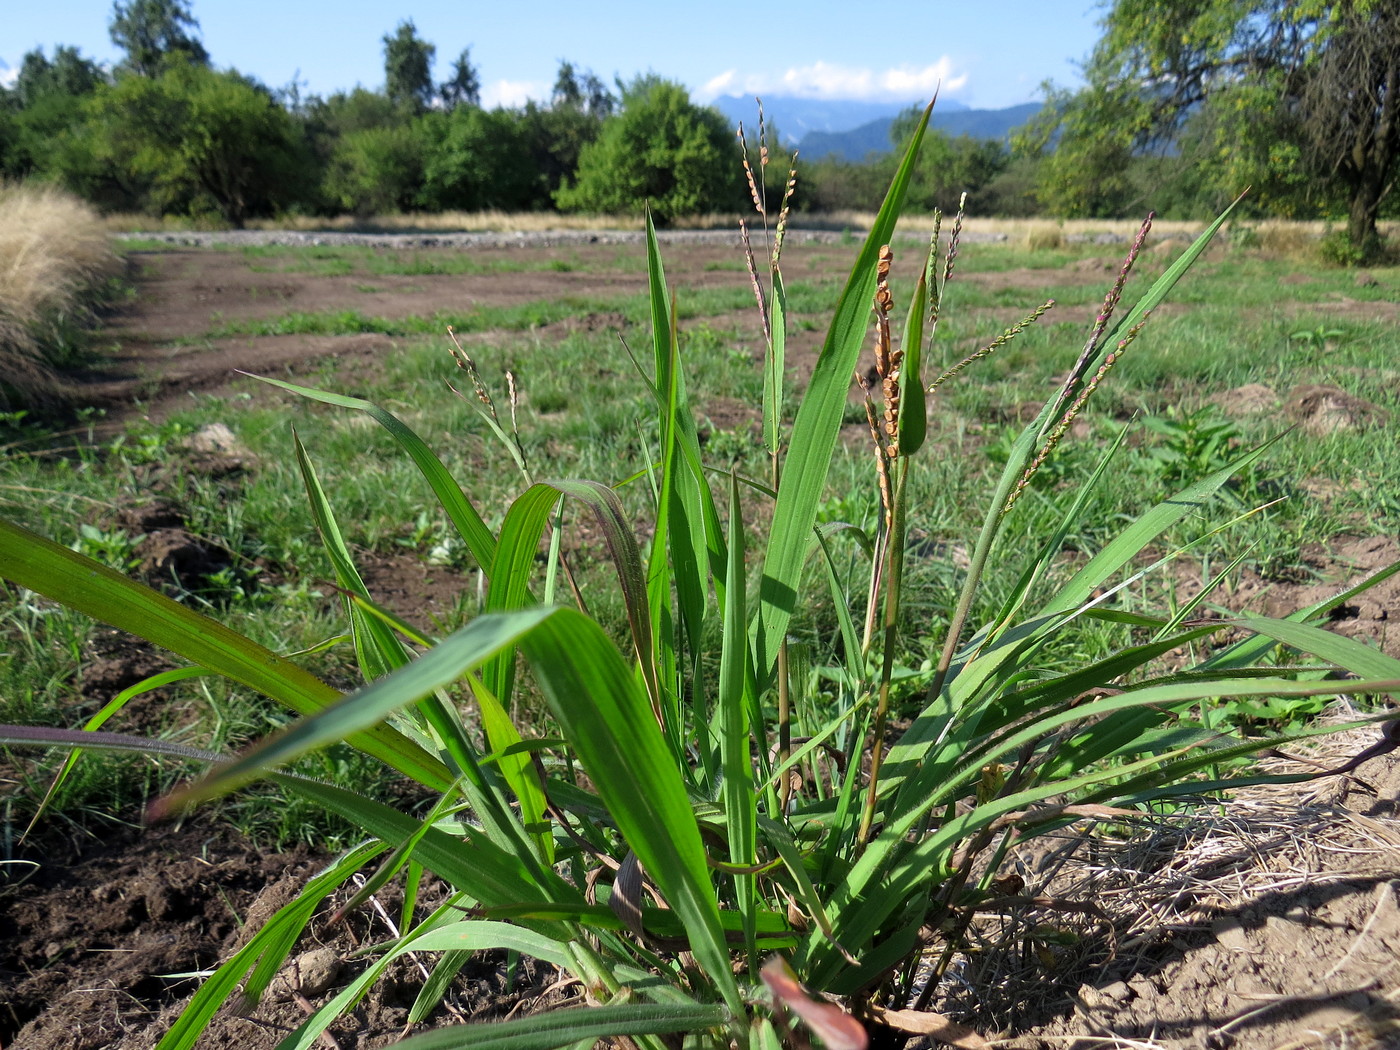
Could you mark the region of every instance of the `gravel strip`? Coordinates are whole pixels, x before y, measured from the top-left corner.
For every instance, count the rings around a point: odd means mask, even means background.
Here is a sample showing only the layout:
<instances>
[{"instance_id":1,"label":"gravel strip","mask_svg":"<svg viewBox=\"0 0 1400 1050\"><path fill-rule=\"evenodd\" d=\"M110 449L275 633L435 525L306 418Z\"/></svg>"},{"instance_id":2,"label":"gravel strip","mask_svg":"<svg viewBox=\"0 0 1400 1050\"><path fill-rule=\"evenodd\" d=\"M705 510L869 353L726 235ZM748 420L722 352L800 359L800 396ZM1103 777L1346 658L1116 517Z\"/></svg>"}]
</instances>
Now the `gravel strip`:
<instances>
[{"instance_id":1,"label":"gravel strip","mask_svg":"<svg viewBox=\"0 0 1400 1050\"><path fill-rule=\"evenodd\" d=\"M397 233L371 233L332 231L233 230L208 232L134 232L114 234L117 238L160 242L174 246L361 246L388 249L540 247L583 245L630 245L644 243L643 231L572 231ZM716 244L741 246L738 231L711 230L707 231L658 231L659 242L675 244ZM838 244L851 241L851 232L789 229L786 238L801 243ZM999 243L1009 240L1006 233L976 233L968 231L961 236L964 243ZM922 239L922 235L911 234L908 239ZM1126 239L1117 236L1111 244Z\"/></svg>"}]
</instances>

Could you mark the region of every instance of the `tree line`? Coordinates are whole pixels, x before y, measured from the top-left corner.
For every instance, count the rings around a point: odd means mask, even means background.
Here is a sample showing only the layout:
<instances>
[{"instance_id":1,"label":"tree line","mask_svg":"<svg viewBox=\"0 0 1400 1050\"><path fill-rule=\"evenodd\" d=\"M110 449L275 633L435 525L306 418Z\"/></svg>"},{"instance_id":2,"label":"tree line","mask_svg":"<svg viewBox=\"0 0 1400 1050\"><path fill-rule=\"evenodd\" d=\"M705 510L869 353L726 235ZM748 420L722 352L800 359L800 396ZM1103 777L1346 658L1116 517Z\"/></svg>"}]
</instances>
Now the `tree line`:
<instances>
[{"instance_id":1,"label":"tree line","mask_svg":"<svg viewBox=\"0 0 1400 1050\"><path fill-rule=\"evenodd\" d=\"M551 97L514 108L483 108L479 73L465 47L438 84L430 77L437 49L407 20L383 36L384 87L304 96L296 85L273 89L242 73L213 66L187 0L116 0L108 30L125 58L110 71L67 46L25 54L13 85L0 96L0 176L57 181L105 210L215 217L236 226L255 216L457 210L636 212L647 204L662 222L687 214L741 210L747 199L732 129L716 110L696 104L683 86L650 73L610 85L590 71L561 60ZM1344 220L1346 248L1359 260L1380 250L1376 221L1389 212L1400 150L1400 10L1389 0L1113 0L1080 91L1046 88L1046 107L1009 143L933 134L910 191L912 208L952 210L965 190L976 213L1007 216L1118 217L1153 209L1168 218L1211 216L1249 185L1245 214ZM801 164L799 208L868 210L878 202L897 162L893 152L855 163L809 157ZM917 107L894 121L893 146L901 145L917 118ZM764 174L777 192L787 179L786 165L778 158ZM770 128L770 155L783 157Z\"/></svg>"},{"instance_id":2,"label":"tree line","mask_svg":"<svg viewBox=\"0 0 1400 1050\"><path fill-rule=\"evenodd\" d=\"M436 48L407 20L383 36L384 87L304 96L296 84L275 90L234 69L215 69L185 0L117 0L108 30L125 58L110 71L68 46L25 54L13 86L0 97L0 176L56 181L107 211L213 217L236 226L253 217L281 214L377 214L408 211L480 210L636 213L645 205L663 222L685 214L740 211L749 200L733 130L719 111L694 103L684 87L651 73L609 86L593 72L561 60L550 99L513 108L483 108L479 75L466 48L453 60L446 81L431 80ZM956 205L958 188L980 189L1012 162L1006 144L936 136L914 190L915 208ZM880 198L894 169L894 158L886 155L858 165L829 160L804 165L798 206L816 210L867 209ZM996 211L1033 208L1022 177ZM788 177L781 160L764 173L777 194ZM770 154L780 158L777 129L769 129Z\"/></svg>"}]
</instances>

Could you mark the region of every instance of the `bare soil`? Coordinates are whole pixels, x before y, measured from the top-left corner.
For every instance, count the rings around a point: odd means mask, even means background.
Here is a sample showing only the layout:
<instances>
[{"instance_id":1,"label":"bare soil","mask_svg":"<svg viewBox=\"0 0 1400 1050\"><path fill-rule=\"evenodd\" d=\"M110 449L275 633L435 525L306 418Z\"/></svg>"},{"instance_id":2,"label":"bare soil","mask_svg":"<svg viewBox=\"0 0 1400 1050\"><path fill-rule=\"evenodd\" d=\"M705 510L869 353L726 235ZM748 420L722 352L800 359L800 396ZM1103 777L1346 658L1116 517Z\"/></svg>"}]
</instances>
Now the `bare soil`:
<instances>
[{"instance_id":1,"label":"bare soil","mask_svg":"<svg viewBox=\"0 0 1400 1050\"><path fill-rule=\"evenodd\" d=\"M1384 756L1345 779L1256 789L1218 816L1157 820L1115 830L1077 828L1014 854L1024 887L997 918L975 927L981 948L956 961L935 1001L1000 1046L1026 1048L1160 1047L1254 1050L1400 1046L1400 766ZM184 1006L203 972L225 960L327 861L309 848L278 855L255 851L219 824L198 817L182 825L122 826L101 837L49 838L15 847L0 872L0 1050L132 1050L153 1046ZM86 390L118 420L137 413L159 419L194 391L227 399L253 388L239 370L294 378L335 357L349 376L373 371L394 340L376 335L202 339L217 324L303 311L356 310L385 318L568 296L596 298L645 290L642 246L581 243L568 246L572 267L465 275L376 276L369 292L359 278L253 272L241 253L176 249L133 253L131 267L138 294L102 334L114 353ZM331 900L316 914L274 991L253 1009L222 1011L199 1045L257 1050L272 1047L365 965L355 948L387 937L398 905L391 894L342 925L330 924ZM566 1003L573 994L548 967L528 962L512 973L490 954L472 963L428 1025L498 1017ZM1257 608L1290 610L1397 559L1395 538L1359 539L1300 552L1300 579L1244 579ZM388 1045L400 1037L423 973L406 960L322 1041L345 1050ZM221 559L158 505L141 509L142 574L181 582L217 570ZM369 587L394 607L445 612L458 598L456 587L413 558L385 558L363 566ZM80 686L90 696L107 696L162 667L158 653L119 637L100 639ZM676 288L734 285L737 246L720 238L667 249L668 277ZM1400 654L1400 582L1392 581L1337 613L1336 628ZM1263 411L1284 407L1304 424L1326 427L1364 420L1369 408L1340 402L1325 388L1285 393L1251 391ZM803 276L837 275L844 253L795 245L788 265ZM215 475L254 467L213 433L198 452ZM549 262L558 246L473 248L478 261ZM749 423L747 406L717 401L707 412L716 427ZM789 361L805 377L818 347L819 333L801 333ZM1103 283L1114 262L1076 264L1055 279ZM1019 288L1041 287L1046 274L1030 271L977 277ZM1377 738L1373 730L1342 744L1357 753ZM607 328L619 319L597 315L568 322Z\"/></svg>"},{"instance_id":2,"label":"bare soil","mask_svg":"<svg viewBox=\"0 0 1400 1050\"><path fill-rule=\"evenodd\" d=\"M190 249L133 252L130 256L131 277L140 291L134 303L112 318L101 339L112 347L99 372L87 375L83 395L118 412L139 400L144 412L157 419L190 390L221 396L254 389L238 372L289 377L305 374L329 359L365 366L392 348L395 340L378 334L261 336L208 339L202 337L224 325L263 320L293 312L314 313L353 310L369 316L393 319L444 312L464 313L481 306L504 307L560 298L601 299L643 294L646 289L645 255L640 246L581 245L569 249L570 270L527 269L559 257L558 248L477 248L473 259L485 268L502 259L511 269L486 273L327 276L305 273L255 272L249 265L275 265L277 260L249 259L239 252ZM741 256L728 244L700 243L668 258L668 278L677 288L733 287L736 277L731 267ZM587 316L559 323L560 331L580 325L603 329L617 325L617 316Z\"/></svg>"},{"instance_id":3,"label":"bare soil","mask_svg":"<svg viewBox=\"0 0 1400 1050\"><path fill-rule=\"evenodd\" d=\"M327 860L308 847L281 854L259 852L218 821L199 817L185 826L125 827L103 838L20 850L19 872L0 886L0 1044L13 1050L148 1050L169 1029L200 982L195 973L213 969L242 947L278 909L292 901ZM400 902L390 890L340 924L327 917L349 894L334 895L314 918L266 996L257 1005L226 1005L200 1038L199 1047L256 1050L274 1047L366 965L350 955L365 944L388 939ZM356 1050L390 1045L413 1030L501 1016L513 1009L566 1003L568 995L547 990L558 979L551 969L528 960L508 980L502 957L487 953L468 967L442 1006L420 1026L405 1023L424 976L412 961L393 967L356 1009L332 1026L324 1045ZM421 901L430 909L442 901L443 887L430 884Z\"/></svg>"},{"instance_id":4,"label":"bare soil","mask_svg":"<svg viewBox=\"0 0 1400 1050\"><path fill-rule=\"evenodd\" d=\"M1014 916L1023 923L1039 917L1051 933L1089 935L1071 947L1049 946L1029 963L992 952L963 971L972 986L991 989L981 1005L1000 1022L1000 1046L1029 1050L1135 1047L1180 1050L1317 1050L1344 1047L1372 1050L1400 1045L1400 802L1400 762L1388 756L1362 767L1355 778L1245 789L1224 809L1186 820L1139 825L1126 834L1069 835L1057 850L1041 847L1028 861L1039 864L1051 899L1094 902L1115 936L1093 938L1086 920L1047 908L1034 917ZM1297 771L1294 763L1275 763L1276 771Z\"/></svg>"}]
</instances>

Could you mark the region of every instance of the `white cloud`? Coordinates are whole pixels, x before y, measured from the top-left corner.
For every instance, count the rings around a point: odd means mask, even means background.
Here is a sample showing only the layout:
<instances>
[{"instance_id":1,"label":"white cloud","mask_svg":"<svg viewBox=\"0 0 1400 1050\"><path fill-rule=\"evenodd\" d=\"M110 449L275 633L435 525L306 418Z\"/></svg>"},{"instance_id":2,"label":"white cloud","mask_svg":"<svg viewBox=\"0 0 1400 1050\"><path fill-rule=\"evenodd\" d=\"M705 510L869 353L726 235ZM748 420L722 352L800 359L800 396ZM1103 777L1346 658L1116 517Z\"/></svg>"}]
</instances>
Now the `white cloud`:
<instances>
[{"instance_id":1,"label":"white cloud","mask_svg":"<svg viewBox=\"0 0 1400 1050\"><path fill-rule=\"evenodd\" d=\"M778 74L765 73L741 74L736 70L727 70L708 81L698 91L698 98L707 101L722 95L780 95L804 98L903 102L930 97L939 86L944 93L957 92L968 82L967 73L954 74L950 57L944 56L933 64L921 67L906 65L880 70L844 66L820 61L806 66L790 68Z\"/></svg>"},{"instance_id":2,"label":"white cloud","mask_svg":"<svg viewBox=\"0 0 1400 1050\"><path fill-rule=\"evenodd\" d=\"M504 107L509 108L523 106L529 99L548 100L552 92L552 85L535 81L502 79L483 85L481 92L481 102L484 108Z\"/></svg>"},{"instance_id":3,"label":"white cloud","mask_svg":"<svg viewBox=\"0 0 1400 1050\"><path fill-rule=\"evenodd\" d=\"M17 80L19 75L19 68L11 66L0 60L0 87L7 88L12 87Z\"/></svg>"}]
</instances>

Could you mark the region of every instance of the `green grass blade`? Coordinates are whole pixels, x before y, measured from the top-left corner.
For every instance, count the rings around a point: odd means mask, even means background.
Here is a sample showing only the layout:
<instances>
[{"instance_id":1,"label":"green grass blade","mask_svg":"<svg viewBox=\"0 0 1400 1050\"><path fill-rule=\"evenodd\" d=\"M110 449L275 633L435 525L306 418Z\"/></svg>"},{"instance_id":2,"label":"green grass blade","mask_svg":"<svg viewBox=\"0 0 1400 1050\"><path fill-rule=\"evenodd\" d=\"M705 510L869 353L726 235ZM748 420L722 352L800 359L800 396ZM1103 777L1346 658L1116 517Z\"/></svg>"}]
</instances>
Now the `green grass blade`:
<instances>
[{"instance_id":1,"label":"green grass blade","mask_svg":"<svg viewBox=\"0 0 1400 1050\"><path fill-rule=\"evenodd\" d=\"M554 859L554 840L546 824L547 802L538 774L529 755L518 749L524 742L503 704L484 685L476 675L468 674L467 680L478 705L483 730L496 758L496 765L520 803L520 824L524 829L539 828L533 835L543 862L550 865Z\"/></svg>"},{"instance_id":2,"label":"green grass blade","mask_svg":"<svg viewBox=\"0 0 1400 1050\"><path fill-rule=\"evenodd\" d=\"M473 952L447 949L437 960L428 978L419 990L410 1009L406 1024L410 1026L421 1024L442 1002L465 967L470 963Z\"/></svg>"},{"instance_id":3,"label":"green grass blade","mask_svg":"<svg viewBox=\"0 0 1400 1050\"><path fill-rule=\"evenodd\" d=\"M626 512L616 493L610 487L591 481L570 480L550 482L558 491L585 504L592 512L602 534L618 578L636 658L654 710L661 711L662 703L655 642L649 610L649 599L641 555Z\"/></svg>"},{"instance_id":4,"label":"green grass blade","mask_svg":"<svg viewBox=\"0 0 1400 1050\"><path fill-rule=\"evenodd\" d=\"M924 324L929 312L930 294L928 278L936 245L931 245L929 258L916 283L900 344L904 354L900 369L900 402L898 428L899 452L904 456L914 455L922 446L927 435L927 413L925 389L922 379L922 358L924 339Z\"/></svg>"},{"instance_id":5,"label":"green grass blade","mask_svg":"<svg viewBox=\"0 0 1400 1050\"><path fill-rule=\"evenodd\" d=\"M913 771L924 766L930 744L942 733L952 711L959 710L990 688L992 683L1004 679L1033 644L1047 636L1078 611L1098 587L1123 568L1162 533L1188 515L1198 512L1232 476L1260 458L1272 441L1241 456L1227 466L1188 487L1144 513L1106 545L1055 593L1035 616L1008 629L989 643L985 634L975 638L948 677L942 698L934 697L891 751L883 790L904 790L899 771Z\"/></svg>"},{"instance_id":6,"label":"green grass blade","mask_svg":"<svg viewBox=\"0 0 1400 1050\"><path fill-rule=\"evenodd\" d=\"M626 666L601 629L574 610L527 610L481 617L409 665L345 699L342 703L281 733L172 799L170 805L182 805L247 781L269 766L284 762L310 748L337 740L359 725L370 724L459 677L506 646L518 644L530 662L537 681L619 828L688 930L693 951L730 1004L739 1004L698 827L680 776L647 703ZM348 817L383 837L359 811L372 804L350 795ZM515 887L530 884L522 858L511 858ZM476 887L462 886L485 903L496 903ZM335 792L329 785L306 785L305 790ZM449 878L439 864L424 857L423 862ZM383 822L386 806L370 812ZM419 848L420 853L433 840L430 834Z\"/></svg>"},{"instance_id":7,"label":"green grass blade","mask_svg":"<svg viewBox=\"0 0 1400 1050\"><path fill-rule=\"evenodd\" d=\"M836 310L805 395L794 420L764 561L754 633L755 673L761 688L773 678L778 652L795 609L800 579L813 540L812 531L841 423L852 376L864 342L876 284L876 264L880 248L891 240L932 108L930 104L916 128L907 151L855 263Z\"/></svg>"},{"instance_id":8,"label":"green grass blade","mask_svg":"<svg viewBox=\"0 0 1400 1050\"><path fill-rule=\"evenodd\" d=\"M653 224L648 217L647 250L661 462L654 540L646 573L652 627L658 647L658 664L668 667L678 665L687 649L691 663L687 677L694 683L701 650L708 584L712 578L722 604L725 559L718 516L701 464L698 436L686 391L685 378L680 362L678 337ZM666 709L666 727L673 749L679 752L682 732L677 711ZM671 620L672 587L678 620ZM668 671L668 679L678 679L676 672ZM701 753L708 756L710 747L704 745Z\"/></svg>"},{"instance_id":9,"label":"green grass blade","mask_svg":"<svg viewBox=\"0 0 1400 1050\"><path fill-rule=\"evenodd\" d=\"M416 660L267 739L231 763L214 770L207 778L176 793L165 801L170 807L183 806L230 790L310 750L351 737L379 723L389 715L449 685L519 639L526 632L550 615L550 610L534 609L479 617Z\"/></svg>"},{"instance_id":10,"label":"green grass blade","mask_svg":"<svg viewBox=\"0 0 1400 1050\"><path fill-rule=\"evenodd\" d=\"M596 624L571 609L561 609L525 634L520 643L554 714L622 834L687 929L692 952L729 1005L737 1011L742 1005L730 964L697 821L675 761L643 694L605 634Z\"/></svg>"},{"instance_id":11,"label":"green grass blade","mask_svg":"<svg viewBox=\"0 0 1400 1050\"><path fill-rule=\"evenodd\" d=\"M84 724L82 731L89 732L98 730L133 698L188 678L211 674L206 669L197 667L185 667L158 673L119 692ZM82 755L82 749L76 746L69 754L47 790L20 839L24 840L39 822L50 803L60 790Z\"/></svg>"},{"instance_id":12,"label":"green grass blade","mask_svg":"<svg viewBox=\"0 0 1400 1050\"><path fill-rule=\"evenodd\" d=\"M307 398L336 406L365 412L388 431L410 457L422 473L479 567L486 572L494 561L496 542L489 529L445 466L415 432L391 413L369 401L304 387L267 377L252 376L261 381Z\"/></svg>"},{"instance_id":13,"label":"green grass blade","mask_svg":"<svg viewBox=\"0 0 1400 1050\"><path fill-rule=\"evenodd\" d=\"M464 822L450 835L436 827L422 833L413 851L414 860L487 907L502 907L536 899L585 907L582 896L550 869L539 869L526 854L499 846L477 828ZM420 831L422 822L388 806L325 782L277 775L273 779L358 826L392 848L397 848ZM524 922L526 926L545 934L547 925Z\"/></svg>"},{"instance_id":14,"label":"green grass blade","mask_svg":"<svg viewBox=\"0 0 1400 1050\"><path fill-rule=\"evenodd\" d=\"M96 562L0 518L0 575L81 613L141 637L190 661L272 698L302 715L313 714L337 702L343 695L302 668L223 625ZM374 726L345 737L347 742L434 789L445 792L454 778L445 765L389 726Z\"/></svg>"},{"instance_id":15,"label":"green grass blade","mask_svg":"<svg viewBox=\"0 0 1400 1050\"><path fill-rule=\"evenodd\" d=\"M728 1019L727 1011L721 1006L654 1004L624 1004L563 1009L516 1020L451 1027L414 1036L395 1044L401 1050L554 1050L574 1044L618 1037L678 1033L697 1033L724 1025Z\"/></svg>"},{"instance_id":16,"label":"green grass blade","mask_svg":"<svg viewBox=\"0 0 1400 1050\"><path fill-rule=\"evenodd\" d=\"M1259 616L1242 616L1234 622L1252 631L1303 652L1311 654L1340 666L1364 679L1400 678L1400 660L1390 656L1357 640L1306 624Z\"/></svg>"},{"instance_id":17,"label":"green grass blade","mask_svg":"<svg viewBox=\"0 0 1400 1050\"><path fill-rule=\"evenodd\" d=\"M787 320L787 302L785 286L780 272L775 268L772 272L772 283L770 299L770 320L772 341L764 360L763 427L765 445L771 457L777 456L782 448L780 428L782 419Z\"/></svg>"},{"instance_id":18,"label":"green grass blade","mask_svg":"<svg viewBox=\"0 0 1400 1050\"><path fill-rule=\"evenodd\" d=\"M347 1014L396 959L409 952L440 952L469 954L480 950L504 949L523 953L568 971L571 961L566 944L511 924L488 920L469 920L442 924L406 935L314 1013L290 1036L278 1044L278 1050L307 1050L316 1045L322 1032L334 1021ZM435 918L453 913L444 908ZM434 920L428 919L423 925L427 927Z\"/></svg>"},{"instance_id":19,"label":"green grass blade","mask_svg":"<svg viewBox=\"0 0 1400 1050\"><path fill-rule=\"evenodd\" d=\"M313 520L329 557L339 586L350 595L357 595L367 600L371 597L357 569L313 464L293 427L294 452L302 478ZM375 616L367 616L347 595L346 609L350 619L352 639L362 675L366 681L372 681L407 663L409 658L402 644L388 625Z\"/></svg>"},{"instance_id":20,"label":"green grass blade","mask_svg":"<svg viewBox=\"0 0 1400 1050\"><path fill-rule=\"evenodd\" d=\"M1043 614L1069 611L1087 600L1096 589L1128 563L1166 530L1190 514L1197 513L1236 474L1257 462L1278 438L1274 438L1237 458L1223 468L1192 484L1148 511L1115 537L1073 576L1041 610Z\"/></svg>"},{"instance_id":21,"label":"green grass blade","mask_svg":"<svg viewBox=\"0 0 1400 1050\"><path fill-rule=\"evenodd\" d=\"M750 702L746 689L751 681L745 603L745 545L737 479L730 477L729 567L727 572L718 705L721 757L724 773L722 789L729 843L729 860L736 865L752 866L756 858L757 797L748 713ZM756 905L756 880L752 874L734 875L737 908L745 919L746 946L751 970L756 970L758 962L751 921Z\"/></svg>"},{"instance_id":22,"label":"green grass blade","mask_svg":"<svg viewBox=\"0 0 1400 1050\"><path fill-rule=\"evenodd\" d=\"M554 488L536 483L513 501L502 524L495 559L487 569L490 579L484 610L491 613L509 612L536 605L528 589L541 537L559 497ZM515 652L508 649L494 656L483 666L482 679L485 687L503 703L509 704L514 685ZM493 741L490 746L497 748L503 746Z\"/></svg>"},{"instance_id":23,"label":"green grass blade","mask_svg":"<svg viewBox=\"0 0 1400 1050\"><path fill-rule=\"evenodd\" d=\"M517 749L523 741L502 705L482 683L477 675L469 673L465 678L477 702L488 746L495 752L493 759L521 806L519 826L523 828L540 824L544 819L546 804L537 774L528 756ZM486 825L500 831L499 841L514 837L508 804L497 795L481 767L487 764L479 758L456 710L446 696L440 691L419 701L419 706L440 742L467 777L463 787L478 806L478 813L494 812L499 819L485 821ZM351 595L352 603L365 615L375 619L417 644L429 649L434 643L392 612L359 595ZM546 864L553 862L553 838L542 828L533 835L540 856Z\"/></svg>"},{"instance_id":24,"label":"green grass blade","mask_svg":"<svg viewBox=\"0 0 1400 1050\"><path fill-rule=\"evenodd\" d=\"M1291 613L1285 620L1291 623L1300 623L1309 621L1400 572L1400 561L1379 571L1338 593ZM1273 646L1273 640L1263 636L1252 636L1211 656L1205 663L1206 667L1224 669L1248 665Z\"/></svg>"},{"instance_id":25,"label":"green grass blade","mask_svg":"<svg viewBox=\"0 0 1400 1050\"><path fill-rule=\"evenodd\" d=\"M487 599L487 611L504 612L530 605L528 585L542 531L560 494L581 501L592 513L602 534L619 581L634 648L650 696L659 711L660 701L655 652L641 557L625 511L614 490L592 481L563 480L537 483L514 502L502 526L499 547ZM513 654L504 653L492 660L483 679L498 698L509 696ZM505 746L492 742L493 749Z\"/></svg>"}]
</instances>

